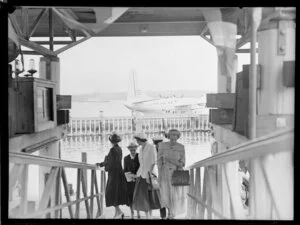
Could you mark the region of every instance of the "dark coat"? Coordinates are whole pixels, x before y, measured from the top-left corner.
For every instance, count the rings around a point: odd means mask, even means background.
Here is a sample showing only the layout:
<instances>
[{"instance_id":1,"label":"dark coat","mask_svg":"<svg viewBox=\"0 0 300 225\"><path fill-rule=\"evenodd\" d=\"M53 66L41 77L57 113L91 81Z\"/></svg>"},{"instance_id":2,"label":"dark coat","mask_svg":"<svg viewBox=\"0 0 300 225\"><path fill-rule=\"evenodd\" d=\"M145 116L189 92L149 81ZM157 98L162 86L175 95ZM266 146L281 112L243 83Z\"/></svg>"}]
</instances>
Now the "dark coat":
<instances>
[{"instance_id":1,"label":"dark coat","mask_svg":"<svg viewBox=\"0 0 300 225\"><path fill-rule=\"evenodd\" d=\"M105 168L108 172L108 176L105 193L106 207L113 206L128 204L127 188L127 184L123 169L121 164L122 160L122 152L121 148L117 145L116 145L111 148L109 153L106 158L105 162Z\"/></svg>"},{"instance_id":2,"label":"dark coat","mask_svg":"<svg viewBox=\"0 0 300 225\"><path fill-rule=\"evenodd\" d=\"M130 154L125 157L124 158L124 172L130 172L134 174L136 174L137 171L140 165L138 158L138 154L137 152L134 159L131 159ZM135 187L135 182L127 182L127 190L128 200L129 206L132 202L134 189Z\"/></svg>"}]
</instances>

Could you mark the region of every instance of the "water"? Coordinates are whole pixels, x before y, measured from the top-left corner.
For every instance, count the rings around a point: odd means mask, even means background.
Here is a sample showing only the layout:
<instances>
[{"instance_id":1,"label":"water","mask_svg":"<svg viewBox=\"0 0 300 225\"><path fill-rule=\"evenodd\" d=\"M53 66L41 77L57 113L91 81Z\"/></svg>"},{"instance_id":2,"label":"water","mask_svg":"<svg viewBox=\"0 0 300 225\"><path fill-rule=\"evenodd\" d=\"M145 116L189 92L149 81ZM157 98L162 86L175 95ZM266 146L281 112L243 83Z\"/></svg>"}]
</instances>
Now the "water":
<instances>
[{"instance_id":1,"label":"water","mask_svg":"<svg viewBox=\"0 0 300 225\"><path fill-rule=\"evenodd\" d=\"M124 116L131 116L131 111L123 105L124 101L125 100L110 100L112 101L94 102L84 102L72 101L72 107L70 111L70 116L73 117L99 117L100 115L100 111L103 111L103 116L108 116L106 117L113 116L111 117Z\"/></svg>"}]
</instances>

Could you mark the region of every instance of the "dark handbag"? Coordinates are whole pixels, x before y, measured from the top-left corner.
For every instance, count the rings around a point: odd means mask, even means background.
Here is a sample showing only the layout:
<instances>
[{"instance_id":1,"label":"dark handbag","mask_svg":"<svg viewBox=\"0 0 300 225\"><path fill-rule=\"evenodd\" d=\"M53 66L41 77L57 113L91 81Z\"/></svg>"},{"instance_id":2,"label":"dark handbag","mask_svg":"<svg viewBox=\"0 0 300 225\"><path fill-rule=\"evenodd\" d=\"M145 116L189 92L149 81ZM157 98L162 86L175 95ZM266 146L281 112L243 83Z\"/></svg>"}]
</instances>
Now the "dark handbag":
<instances>
[{"instance_id":1,"label":"dark handbag","mask_svg":"<svg viewBox=\"0 0 300 225\"><path fill-rule=\"evenodd\" d=\"M172 175L171 180L171 184L174 186L188 186L190 185L189 180L189 171L187 170L175 170Z\"/></svg>"},{"instance_id":2,"label":"dark handbag","mask_svg":"<svg viewBox=\"0 0 300 225\"><path fill-rule=\"evenodd\" d=\"M152 185L152 180L149 172L149 176L150 186L151 188L148 189L149 201L150 209L160 209L161 207L161 197L159 189L154 189Z\"/></svg>"}]
</instances>

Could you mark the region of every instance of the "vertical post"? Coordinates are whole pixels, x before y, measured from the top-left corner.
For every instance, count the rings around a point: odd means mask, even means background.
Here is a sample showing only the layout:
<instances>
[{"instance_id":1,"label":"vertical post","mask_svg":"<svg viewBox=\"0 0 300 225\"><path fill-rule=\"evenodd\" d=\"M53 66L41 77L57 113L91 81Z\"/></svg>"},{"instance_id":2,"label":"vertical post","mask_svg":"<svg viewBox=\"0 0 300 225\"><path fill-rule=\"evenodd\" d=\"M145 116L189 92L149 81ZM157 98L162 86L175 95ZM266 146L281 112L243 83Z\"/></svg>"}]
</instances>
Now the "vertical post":
<instances>
[{"instance_id":1,"label":"vertical post","mask_svg":"<svg viewBox=\"0 0 300 225\"><path fill-rule=\"evenodd\" d=\"M52 52L54 50L53 46L54 48L53 39L54 33L53 18L53 13L51 7L48 11L49 15L49 47Z\"/></svg>"},{"instance_id":2,"label":"vertical post","mask_svg":"<svg viewBox=\"0 0 300 225\"><path fill-rule=\"evenodd\" d=\"M256 24L255 17L254 19L255 8L252 9L252 14L251 19L252 17L251 34L251 63L250 68L249 89L249 138L253 140L256 136L256 100L257 84L257 80L256 59L256 42L257 37Z\"/></svg>"},{"instance_id":3,"label":"vertical post","mask_svg":"<svg viewBox=\"0 0 300 225\"><path fill-rule=\"evenodd\" d=\"M80 168L78 168L77 171L77 185L76 200L79 200L80 198L80 190L81 176L81 172L82 172ZM76 205L75 218L78 219L79 219L80 213L80 202L77 202Z\"/></svg>"},{"instance_id":4,"label":"vertical post","mask_svg":"<svg viewBox=\"0 0 300 225\"><path fill-rule=\"evenodd\" d=\"M82 163L87 163L87 153L86 152L82 152L81 157ZM83 176L84 178L83 183L84 181L86 188L87 186L87 170L85 169L81 172L83 172Z\"/></svg>"},{"instance_id":5,"label":"vertical post","mask_svg":"<svg viewBox=\"0 0 300 225\"><path fill-rule=\"evenodd\" d=\"M19 215L23 215L27 213L27 204L28 204L27 200L28 184L28 164L25 164L22 172L21 183L22 188L21 189L21 201L19 211Z\"/></svg>"}]
</instances>

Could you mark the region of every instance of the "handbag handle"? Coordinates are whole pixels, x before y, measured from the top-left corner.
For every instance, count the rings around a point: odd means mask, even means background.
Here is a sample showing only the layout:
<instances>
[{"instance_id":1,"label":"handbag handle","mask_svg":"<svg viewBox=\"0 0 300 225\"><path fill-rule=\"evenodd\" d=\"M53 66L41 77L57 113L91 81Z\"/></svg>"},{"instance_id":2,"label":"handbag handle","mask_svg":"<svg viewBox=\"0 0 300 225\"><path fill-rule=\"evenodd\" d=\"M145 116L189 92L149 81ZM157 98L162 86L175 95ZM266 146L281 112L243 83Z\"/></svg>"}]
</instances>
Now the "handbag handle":
<instances>
[{"instance_id":1,"label":"handbag handle","mask_svg":"<svg viewBox=\"0 0 300 225\"><path fill-rule=\"evenodd\" d=\"M152 182L151 176L150 172L148 172L149 178L150 186L153 187Z\"/></svg>"}]
</instances>

